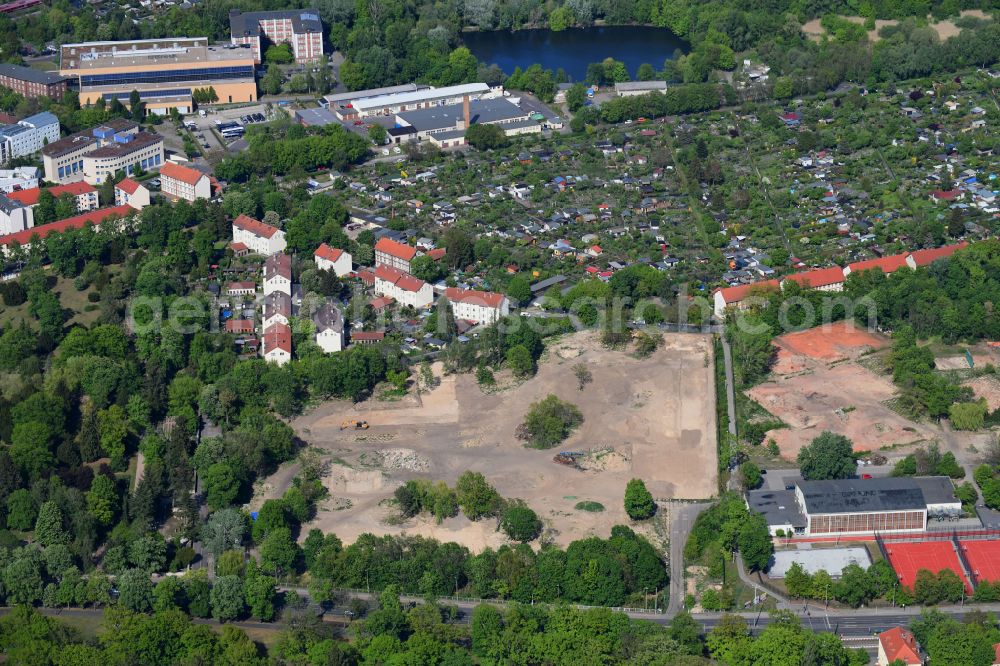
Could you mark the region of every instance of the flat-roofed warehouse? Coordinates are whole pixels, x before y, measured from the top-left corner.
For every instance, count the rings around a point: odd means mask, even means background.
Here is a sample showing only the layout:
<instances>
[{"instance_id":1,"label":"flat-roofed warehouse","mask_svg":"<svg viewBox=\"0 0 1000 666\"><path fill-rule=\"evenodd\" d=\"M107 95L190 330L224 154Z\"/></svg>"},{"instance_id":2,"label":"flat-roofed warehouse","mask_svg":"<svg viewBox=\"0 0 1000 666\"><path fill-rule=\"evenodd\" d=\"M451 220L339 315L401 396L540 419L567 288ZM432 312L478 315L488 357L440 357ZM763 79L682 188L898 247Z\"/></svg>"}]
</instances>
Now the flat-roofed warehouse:
<instances>
[{"instance_id":1,"label":"flat-roofed warehouse","mask_svg":"<svg viewBox=\"0 0 1000 666\"><path fill-rule=\"evenodd\" d=\"M423 109L435 106L460 104L466 97L476 100L492 96L500 96L484 83L471 83L437 88L429 88L357 99L352 105L360 117L381 116L390 116L403 112Z\"/></svg>"},{"instance_id":2,"label":"flat-roofed warehouse","mask_svg":"<svg viewBox=\"0 0 1000 666\"><path fill-rule=\"evenodd\" d=\"M946 477L883 478L812 481L797 481L793 491L757 490L747 494L748 507L764 515L773 534L779 529L809 536L865 534L880 532L921 532L926 530L928 515L960 515L962 503L955 497L952 481Z\"/></svg>"},{"instance_id":3,"label":"flat-roofed warehouse","mask_svg":"<svg viewBox=\"0 0 1000 666\"><path fill-rule=\"evenodd\" d=\"M459 104L436 106L398 113L396 117L396 125L402 127L413 127L418 140L428 139L444 147L465 144L465 131L470 126L476 124L492 124L501 127L508 136L519 134L541 132L541 126L538 122L531 120L529 112L525 111L505 98L469 101Z\"/></svg>"},{"instance_id":4,"label":"flat-roofed warehouse","mask_svg":"<svg viewBox=\"0 0 1000 666\"><path fill-rule=\"evenodd\" d=\"M253 54L250 49L232 45L210 46L206 37L149 39L118 42L95 42L67 44L60 47L60 75L76 78L80 95L80 103L85 106L92 105L102 98L107 103L116 98L127 105L132 91L137 90L149 113L166 114L173 107L183 114L193 111L193 90L214 88L220 103L253 102L257 99Z\"/></svg>"}]
</instances>

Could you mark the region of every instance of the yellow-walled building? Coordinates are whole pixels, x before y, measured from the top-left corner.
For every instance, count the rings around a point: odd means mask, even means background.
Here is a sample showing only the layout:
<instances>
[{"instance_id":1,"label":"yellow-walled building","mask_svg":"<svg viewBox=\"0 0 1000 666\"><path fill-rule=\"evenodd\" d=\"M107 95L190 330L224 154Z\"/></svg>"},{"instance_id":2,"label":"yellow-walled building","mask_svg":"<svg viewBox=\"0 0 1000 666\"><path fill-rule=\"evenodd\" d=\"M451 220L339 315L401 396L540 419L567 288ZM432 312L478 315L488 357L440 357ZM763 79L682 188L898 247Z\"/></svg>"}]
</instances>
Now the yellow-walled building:
<instances>
[{"instance_id":1,"label":"yellow-walled building","mask_svg":"<svg viewBox=\"0 0 1000 666\"><path fill-rule=\"evenodd\" d=\"M91 105L102 99L109 104L115 98L127 105L132 91L137 90L149 113L166 114L173 107L183 114L193 112L193 94L195 90L213 88L220 104L257 101L253 53L249 47L233 45L210 46L207 38L164 38L117 42L93 42L62 45L60 53L60 74L77 80L81 105Z\"/></svg>"}]
</instances>

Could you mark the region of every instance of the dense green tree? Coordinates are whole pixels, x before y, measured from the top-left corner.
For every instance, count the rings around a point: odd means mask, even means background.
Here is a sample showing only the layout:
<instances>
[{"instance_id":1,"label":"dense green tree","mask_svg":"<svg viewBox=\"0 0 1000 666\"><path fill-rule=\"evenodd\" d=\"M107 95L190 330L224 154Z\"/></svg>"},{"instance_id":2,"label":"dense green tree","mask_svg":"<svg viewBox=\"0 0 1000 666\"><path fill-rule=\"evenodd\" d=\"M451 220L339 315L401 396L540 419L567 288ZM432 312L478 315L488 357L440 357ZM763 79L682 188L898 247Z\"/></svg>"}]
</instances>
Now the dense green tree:
<instances>
[{"instance_id":1,"label":"dense green tree","mask_svg":"<svg viewBox=\"0 0 1000 666\"><path fill-rule=\"evenodd\" d=\"M853 455L853 447L851 441L845 437L831 432L823 432L808 445L802 448L799 453L797 459L803 478L810 480L841 479L850 478L856 474L856 464Z\"/></svg>"},{"instance_id":2,"label":"dense green tree","mask_svg":"<svg viewBox=\"0 0 1000 666\"><path fill-rule=\"evenodd\" d=\"M457 495L458 503L466 517L474 521L487 517L495 516L499 511L502 503L502 499L494 487L489 484L481 473L466 471L459 478L456 483L455 490Z\"/></svg>"},{"instance_id":3,"label":"dense green tree","mask_svg":"<svg viewBox=\"0 0 1000 666\"><path fill-rule=\"evenodd\" d=\"M534 540L542 531L542 522L534 511L527 507L515 505L506 509L501 518L501 528L513 541L528 542Z\"/></svg>"},{"instance_id":4,"label":"dense green tree","mask_svg":"<svg viewBox=\"0 0 1000 666\"><path fill-rule=\"evenodd\" d=\"M244 582L241 578L234 576L218 577L211 589L211 600L212 616L222 622L237 619L244 614L246 605L245 600L245 589Z\"/></svg>"},{"instance_id":5,"label":"dense green tree","mask_svg":"<svg viewBox=\"0 0 1000 666\"><path fill-rule=\"evenodd\" d=\"M133 612L147 612L152 609L154 601L154 589L150 577L149 572L141 569L134 568L126 570L117 577L116 584L118 591L118 602L124 608Z\"/></svg>"},{"instance_id":6,"label":"dense green tree","mask_svg":"<svg viewBox=\"0 0 1000 666\"><path fill-rule=\"evenodd\" d=\"M70 538L64 527L62 511L54 501L48 501L43 503L39 509L34 529L37 541L44 546L50 546L56 544L66 544Z\"/></svg>"},{"instance_id":7,"label":"dense green tree","mask_svg":"<svg viewBox=\"0 0 1000 666\"><path fill-rule=\"evenodd\" d=\"M625 489L624 502L626 512L632 520L644 520L652 517L655 513L656 509L656 505L652 496L641 479L636 478L629 481Z\"/></svg>"}]
</instances>

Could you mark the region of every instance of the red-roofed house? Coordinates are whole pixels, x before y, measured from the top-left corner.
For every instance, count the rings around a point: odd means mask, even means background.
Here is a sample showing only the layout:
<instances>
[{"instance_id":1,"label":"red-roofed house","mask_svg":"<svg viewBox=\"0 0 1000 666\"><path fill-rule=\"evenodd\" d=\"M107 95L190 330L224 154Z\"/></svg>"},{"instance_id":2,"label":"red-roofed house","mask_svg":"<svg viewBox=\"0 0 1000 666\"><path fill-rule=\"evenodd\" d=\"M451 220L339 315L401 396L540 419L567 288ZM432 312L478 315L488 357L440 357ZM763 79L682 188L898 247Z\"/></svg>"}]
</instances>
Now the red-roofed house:
<instances>
[{"instance_id":1,"label":"red-roofed house","mask_svg":"<svg viewBox=\"0 0 1000 666\"><path fill-rule=\"evenodd\" d=\"M826 268L818 269L786 276L782 281L782 289L788 281L799 284L802 288L823 291L843 291L844 273L842 268L837 266Z\"/></svg>"},{"instance_id":2,"label":"red-roofed house","mask_svg":"<svg viewBox=\"0 0 1000 666\"><path fill-rule=\"evenodd\" d=\"M751 296L766 296L768 291L779 291L780 285L776 279L745 285L740 285L716 290L714 294L714 313L717 318L722 318L726 309L732 307L739 309L747 309L752 303L752 299L747 298Z\"/></svg>"},{"instance_id":3,"label":"red-roofed house","mask_svg":"<svg viewBox=\"0 0 1000 666\"><path fill-rule=\"evenodd\" d=\"M963 242L956 244L937 248L920 250L913 252L906 256L906 262L909 267L913 269L922 266L926 266L940 259L949 257L958 250L967 247L969 243Z\"/></svg>"},{"instance_id":4,"label":"red-roofed house","mask_svg":"<svg viewBox=\"0 0 1000 666\"><path fill-rule=\"evenodd\" d=\"M446 288L445 295L451 306L455 319L462 319L479 323L491 324L509 314L509 300L502 294L497 293L456 288Z\"/></svg>"},{"instance_id":5,"label":"red-roofed house","mask_svg":"<svg viewBox=\"0 0 1000 666\"><path fill-rule=\"evenodd\" d=\"M233 243L243 243L251 252L267 256L284 251L287 245L284 232L274 227L259 221L246 215L241 214L232 222Z\"/></svg>"},{"instance_id":6,"label":"red-roofed house","mask_svg":"<svg viewBox=\"0 0 1000 666\"><path fill-rule=\"evenodd\" d=\"M174 200L181 199L192 202L198 199L210 199L212 195L211 182L209 176L195 169L168 162L161 167L159 174L161 182L161 190L164 196Z\"/></svg>"},{"instance_id":7,"label":"red-roofed house","mask_svg":"<svg viewBox=\"0 0 1000 666\"><path fill-rule=\"evenodd\" d=\"M126 178L115 185L114 189L116 206L127 205L137 210L140 210L151 203L151 198L149 190L136 181L130 178Z\"/></svg>"},{"instance_id":8,"label":"red-roofed house","mask_svg":"<svg viewBox=\"0 0 1000 666\"><path fill-rule=\"evenodd\" d=\"M865 260L849 264L843 271L845 277L853 272L860 272L879 269L886 274L892 273L906 265L906 254L897 254L875 259Z\"/></svg>"},{"instance_id":9,"label":"red-roofed house","mask_svg":"<svg viewBox=\"0 0 1000 666\"><path fill-rule=\"evenodd\" d=\"M426 253L429 258L436 262L442 260L446 255L446 248L433 248Z\"/></svg>"},{"instance_id":10,"label":"red-roofed house","mask_svg":"<svg viewBox=\"0 0 1000 666\"><path fill-rule=\"evenodd\" d=\"M318 270L333 270L339 278L349 274L352 270L352 256L347 252L341 249L332 247L323 242L314 253L314 258Z\"/></svg>"},{"instance_id":11,"label":"red-roofed house","mask_svg":"<svg viewBox=\"0 0 1000 666\"><path fill-rule=\"evenodd\" d=\"M41 240L51 233L64 232L70 229L79 229L90 223L97 229L105 222L111 218L120 219L130 217L135 211L129 206L117 206L115 207L99 209L59 221L26 229L0 237L0 245L5 253L9 252L12 246L16 243L23 247L30 247L30 241L36 234Z\"/></svg>"},{"instance_id":12,"label":"red-roofed house","mask_svg":"<svg viewBox=\"0 0 1000 666\"><path fill-rule=\"evenodd\" d=\"M375 255L375 266L388 266L399 270L408 273L410 272L410 263L416 255L416 250L412 247L385 237L378 240L374 247Z\"/></svg>"},{"instance_id":13,"label":"red-roofed house","mask_svg":"<svg viewBox=\"0 0 1000 666\"><path fill-rule=\"evenodd\" d=\"M993 645L994 652L995 654L992 666L1000 666L1000 643L998 643Z\"/></svg>"},{"instance_id":14,"label":"red-roofed house","mask_svg":"<svg viewBox=\"0 0 1000 666\"><path fill-rule=\"evenodd\" d=\"M375 312L378 312L391 305L395 302L393 298L386 296L380 296L371 300L369 303Z\"/></svg>"},{"instance_id":15,"label":"red-roofed house","mask_svg":"<svg viewBox=\"0 0 1000 666\"><path fill-rule=\"evenodd\" d=\"M384 331L358 331L350 333L351 342L357 344L374 345L384 340L385 336Z\"/></svg>"},{"instance_id":16,"label":"red-roofed house","mask_svg":"<svg viewBox=\"0 0 1000 666\"><path fill-rule=\"evenodd\" d=\"M291 360L292 350L292 336L290 327L286 324L276 323L265 329L261 349L262 356L267 361L282 365L287 363Z\"/></svg>"},{"instance_id":17,"label":"red-roofed house","mask_svg":"<svg viewBox=\"0 0 1000 666\"><path fill-rule=\"evenodd\" d=\"M230 319L226 321L225 329L227 333L236 334L241 334L252 333L254 330L254 323L252 320L244 319Z\"/></svg>"},{"instance_id":18,"label":"red-roofed house","mask_svg":"<svg viewBox=\"0 0 1000 666\"><path fill-rule=\"evenodd\" d=\"M433 290L429 284L401 270L385 265L377 265L375 272L375 283L374 290L376 294L391 297L404 306L410 306L417 309L428 307L433 303Z\"/></svg>"},{"instance_id":19,"label":"red-roofed house","mask_svg":"<svg viewBox=\"0 0 1000 666\"><path fill-rule=\"evenodd\" d=\"M227 295L232 296L244 296L255 295L256 291L256 284L251 281L241 281L239 282L233 282L228 284L226 290Z\"/></svg>"},{"instance_id":20,"label":"red-roofed house","mask_svg":"<svg viewBox=\"0 0 1000 666\"><path fill-rule=\"evenodd\" d=\"M938 203L945 202L950 202L960 197L962 191L955 189L946 191L940 190L932 191L930 195L931 200Z\"/></svg>"},{"instance_id":21,"label":"red-roofed house","mask_svg":"<svg viewBox=\"0 0 1000 666\"><path fill-rule=\"evenodd\" d=\"M879 641L877 662L878 666L887 666L894 661L898 660L907 666L919 666L923 663L920 654L920 649L912 632L901 627L895 627L879 634Z\"/></svg>"},{"instance_id":22,"label":"red-roofed house","mask_svg":"<svg viewBox=\"0 0 1000 666\"><path fill-rule=\"evenodd\" d=\"M48 191L53 197L70 196L74 197L77 212L86 212L98 208L99 204L98 190L88 183L81 181L63 185L59 185L44 189L36 188L25 189L10 193L6 196L13 200L18 201L26 206L33 207L38 204L42 191Z\"/></svg>"}]
</instances>

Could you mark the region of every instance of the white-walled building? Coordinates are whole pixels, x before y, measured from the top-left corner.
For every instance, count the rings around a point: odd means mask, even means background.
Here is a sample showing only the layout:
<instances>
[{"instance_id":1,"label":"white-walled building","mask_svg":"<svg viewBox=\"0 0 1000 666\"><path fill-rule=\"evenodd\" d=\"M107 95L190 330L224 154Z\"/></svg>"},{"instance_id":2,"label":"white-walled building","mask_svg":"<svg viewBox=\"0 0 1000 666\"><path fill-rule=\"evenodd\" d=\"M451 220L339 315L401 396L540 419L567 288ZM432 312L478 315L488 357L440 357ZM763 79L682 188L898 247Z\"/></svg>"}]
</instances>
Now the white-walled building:
<instances>
[{"instance_id":1,"label":"white-walled building","mask_svg":"<svg viewBox=\"0 0 1000 666\"><path fill-rule=\"evenodd\" d=\"M292 287L292 274L291 257L283 253L271 254L265 261L264 266L263 293L265 297L274 292L280 292L291 295Z\"/></svg>"},{"instance_id":2,"label":"white-walled building","mask_svg":"<svg viewBox=\"0 0 1000 666\"><path fill-rule=\"evenodd\" d=\"M502 294L497 293L456 288L446 288L445 297L449 302L455 319L459 319L471 321L481 324L491 324L509 314L509 300Z\"/></svg>"},{"instance_id":3,"label":"white-walled building","mask_svg":"<svg viewBox=\"0 0 1000 666\"><path fill-rule=\"evenodd\" d=\"M46 182L66 183L84 180L84 157L90 153L120 137L135 135L139 133L139 124L131 120L113 118L100 126L65 137L49 143L42 150L43 164Z\"/></svg>"},{"instance_id":4,"label":"white-walled building","mask_svg":"<svg viewBox=\"0 0 1000 666\"><path fill-rule=\"evenodd\" d=\"M10 193L7 197L33 208L38 205L42 192L46 191L55 198L69 196L73 197L77 212L81 213L99 208L100 204L98 190L84 181L79 181L63 185L59 185L49 188L32 188Z\"/></svg>"},{"instance_id":5,"label":"white-walled building","mask_svg":"<svg viewBox=\"0 0 1000 666\"><path fill-rule=\"evenodd\" d=\"M431 285L409 274L392 267L384 265L376 266L374 289L376 294L390 297L403 306L408 306L418 309L429 307L433 302L434 297Z\"/></svg>"},{"instance_id":6,"label":"white-walled building","mask_svg":"<svg viewBox=\"0 0 1000 666\"><path fill-rule=\"evenodd\" d=\"M333 270L339 278L349 274L352 270L352 256L347 252L341 249L331 247L324 242L314 253L314 258L318 270Z\"/></svg>"},{"instance_id":7,"label":"white-walled building","mask_svg":"<svg viewBox=\"0 0 1000 666\"><path fill-rule=\"evenodd\" d=\"M262 329L265 330L275 324L279 323L289 325L292 311L292 300L290 295L282 291L273 291L265 297L263 310Z\"/></svg>"},{"instance_id":8,"label":"white-walled building","mask_svg":"<svg viewBox=\"0 0 1000 666\"><path fill-rule=\"evenodd\" d=\"M343 318L338 308L331 302L326 302L313 313L312 320L316 328L315 337L315 342L326 353L334 353L342 351L344 347L344 325Z\"/></svg>"},{"instance_id":9,"label":"white-walled building","mask_svg":"<svg viewBox=\"0 0 1000 666\"><path fill-rule=\"evenodd\" d=\"M243 244L250 252L266 256L284 251L287 245L284 232L272 226L263 223L246 215L241 214L232 222L233 244Z\"/></svg>"},{"instance_id":10,"label":"white-walled building","mask_svg":"<svg viewBox=\"0 0 1000 666\"><path fill-rule=\"evenodd\" d=\"M39 169L36 167L28 167L24 166L9 170L0 170L0 193L8 193L22 189L28 189L38 187L39 183Z\"/></svg>"},{"instance_id":11,"label":"white-walled building","mask_svg":"<svg viewBox=\"0 0 1000 666\"><path fill-rule=\"evenodd\" d=\"M13 234L34 227L34 222L32 209L21 202L12 199L4 195L0 195L0 235L4 235Z\"/></svg>"},{"instance_id":12,"label":"white-walled building","mask_svg":"<svg viewBox=\"0 0 1000 666\"><path fill-rule=\"evenodd\" d=\"M265 361L283 365L291 361L292 351L292 336L290 327L286 324L276 323L265 329L261 346L261 353Z\"/></svg>"},{"instance_id":13,"label":"white-walled building","mask_svg":"<svg viewBox=\"0 0 1000 666\"><path fill-rule=\"evenodd\" d=\"M383 265L391 267L406 273L410 273L410 263L417 253L413 247L393 240L386 237L378 239L374 247L375 259L376 267Z\"/></svg>"},{"instance_id":14,"label":"white-walled building","mask_svg":"<svg viewBox=\"0 0 1000 666\"><path fill-rule=\"evenodd\" d=\"M256 63L261 63L263 55L262 35L271 43L288 43L291 47L296 64L306 64L317 60L323 55L323 27L317 11L310 9L295 9L291 10L248 12L237 10L230 10L231 40L233 45L249 47Z\"/></svg>"},{"instance_id":15,"label":"white-walled building","mask_svg":"<svg viewBox=\"0 0 1000 666\"><path fill-rule=\"evenodd\" d=\"M116 206L127 205L137 210L140 210L151 203L151 198L150 191L141 184L130 178L126 178L116 184L114 189Z\"/></svg>"},{"instance_id":16,"label":"white-walled building","mask_svg":"<svg viewBox=\"0 0 1000 666\"><path fill-rule=\"evenodd\" d=\"M161 191L166 197L173 199L181 199L192 202L198 199L210 199L212 195L211 181L207 175L195 169L172 163L167 163L160 168Z\"/></svg>"},{"instance_id":17,"label":"white-walled building","mask_svg":"<svg viewBox=\"0 0 1000 666\"><path fill-rule=\"evenodd\" d=\"M39 151L49 143L57 141L60 136L60 126L58 118L54 114L47 112L42 112L19 121L15 124L0 127L0 162L5 163L15 158L33 154Z\"/></svg>"}]
</instances>

